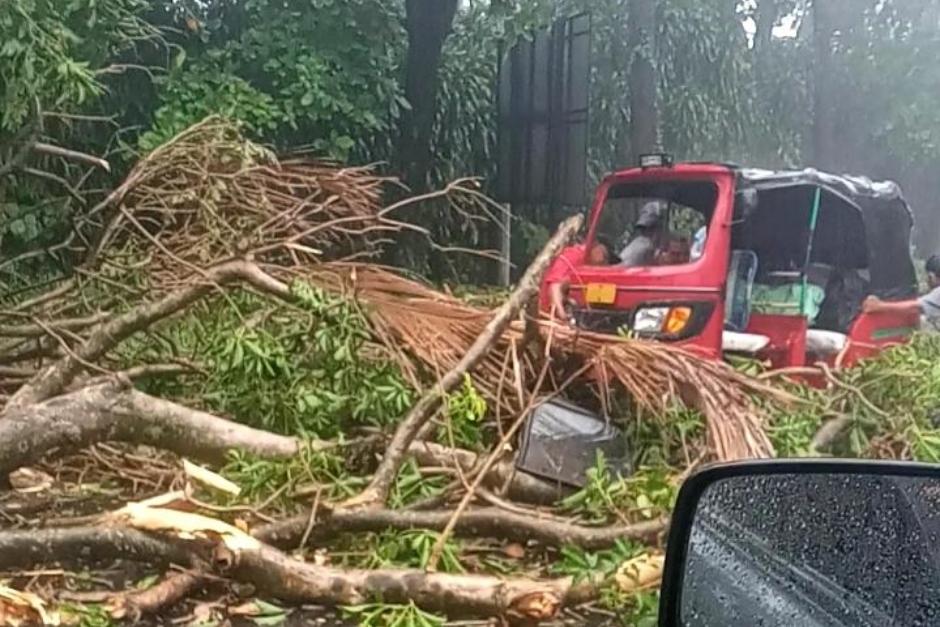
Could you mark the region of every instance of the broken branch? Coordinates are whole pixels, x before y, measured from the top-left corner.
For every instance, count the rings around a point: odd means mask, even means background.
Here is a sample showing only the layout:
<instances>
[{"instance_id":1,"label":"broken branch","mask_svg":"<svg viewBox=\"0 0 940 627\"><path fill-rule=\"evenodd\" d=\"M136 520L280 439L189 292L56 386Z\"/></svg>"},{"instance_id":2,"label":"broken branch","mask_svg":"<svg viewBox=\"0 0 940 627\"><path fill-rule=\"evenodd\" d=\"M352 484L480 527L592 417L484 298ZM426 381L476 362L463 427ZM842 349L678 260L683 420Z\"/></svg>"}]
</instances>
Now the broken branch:
<instances>
[{"instance_id":1,"label":"broken branch","mask_svg":"<svg viewBox=\"0 0 940 627\"><path fill-rule=\"evenodd\" d=\"M486 325L483 330L456 365L422 396L399 425L368 487L359 495L346 502L347 507L367 506L374 507L384 503L412 442L440 404L443 398L463 381L463 377L483 360L519 311L537 291L542 277L555 257L577 232L582 222L582 216L575 215L564 222L529 267L516 288Z\"/></svg>"},{"instance_id":2,"label":"broken branch","mask_svg":"<svg viewBox=\"0 0 940 627\"><path fill-rule=\"evenodd\" d=\"M488 537L520 542L534 540L544 545L557 547L572 545L591 550L607 549L621 539L652 541L667 528L668 519L660 518L631 524L602 527L590 527L576 524L560 517L534 511L530 514L515 513L496 507L480 507L466 510L456 521L453 532L464 537ZM376 532L391 529L398 530L425 529L439 531L444 529L453 517L453 510L338 510L316 521L308 540L317 541L327 539L339 533ZM265 542L280 547L294 547L305 532L310 517L306 514L259 528L254 535Z\"/></svg>"}]
</instances>

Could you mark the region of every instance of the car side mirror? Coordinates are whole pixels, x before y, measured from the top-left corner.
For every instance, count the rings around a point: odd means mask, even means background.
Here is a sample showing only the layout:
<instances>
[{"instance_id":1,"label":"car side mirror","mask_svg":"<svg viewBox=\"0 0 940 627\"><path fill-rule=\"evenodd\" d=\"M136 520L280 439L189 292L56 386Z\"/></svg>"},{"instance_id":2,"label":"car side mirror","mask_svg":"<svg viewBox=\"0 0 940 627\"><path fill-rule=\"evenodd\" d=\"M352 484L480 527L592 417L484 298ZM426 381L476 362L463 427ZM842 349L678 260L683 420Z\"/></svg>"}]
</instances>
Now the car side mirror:
<instances>
[{"instance_id":1,"label":"car side mirror","mask_svg":"<svg viewBox=\"0 0 940 627\"><path fill-rule=\"evenodd\" d=\"M670 531L661 594L659 625L663 627L699 627L737 625L787 626L796 625L828 626L940 625L940 466L898 462L831 460L775 460L714 465L689 478L680 491Z\"/></svg>"}]
</instances>

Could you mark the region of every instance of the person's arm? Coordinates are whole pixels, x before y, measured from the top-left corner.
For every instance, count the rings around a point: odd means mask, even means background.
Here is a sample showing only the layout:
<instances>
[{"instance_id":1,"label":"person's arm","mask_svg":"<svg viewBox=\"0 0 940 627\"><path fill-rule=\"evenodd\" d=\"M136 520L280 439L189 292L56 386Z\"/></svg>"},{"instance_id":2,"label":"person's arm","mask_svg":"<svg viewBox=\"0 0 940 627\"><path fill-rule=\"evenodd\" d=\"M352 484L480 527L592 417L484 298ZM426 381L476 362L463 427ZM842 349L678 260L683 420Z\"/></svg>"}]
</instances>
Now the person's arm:
<instances>
[{"instance_id":1,"label":"person's arm","mask_svg":"<svg viewBox=\"0 0 940 627\"><path fill-rule=\"evenodd\" d=\"M910 300L890 302L882 300L874 296L869 296L863 303L862 311L866 313L893 313L907 315L921 315L923 307L920 300Z\"/></svg>"},{"instance_id":2,"label":"person's arm","mask_svg":"<svg viewBox=\"0 0 940 627\"><path fill-rule=\"evenodd\" d=\"M565 297L568 287L568 280L552 282L549 286L551 306L551 315L556 318L561 319L566 319Z\"/></svg>"}]
</instances>

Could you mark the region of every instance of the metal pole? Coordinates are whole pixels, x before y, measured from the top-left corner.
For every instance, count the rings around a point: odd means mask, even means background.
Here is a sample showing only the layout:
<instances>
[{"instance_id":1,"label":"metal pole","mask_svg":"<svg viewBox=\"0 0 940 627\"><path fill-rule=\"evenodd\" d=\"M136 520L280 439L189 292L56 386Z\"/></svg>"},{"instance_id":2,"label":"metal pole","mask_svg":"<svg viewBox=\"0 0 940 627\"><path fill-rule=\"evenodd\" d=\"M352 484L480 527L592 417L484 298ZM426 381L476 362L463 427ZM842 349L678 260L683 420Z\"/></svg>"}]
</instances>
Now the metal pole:
<instances>
[{"instance_id":1,"label":"metal pole","mask_svg":"<svg viewBox=\"0 0 940 627\"><path fill-rule=\"evenodd\" d=\"M814 195L810 218L809 230L806 255L802 272L802 282L800 300L800 315L805 315L806 300L808 285L808 271L811 261L816 230L821 201L821 187L817 187Z\"/></svg>"}]
</instances>

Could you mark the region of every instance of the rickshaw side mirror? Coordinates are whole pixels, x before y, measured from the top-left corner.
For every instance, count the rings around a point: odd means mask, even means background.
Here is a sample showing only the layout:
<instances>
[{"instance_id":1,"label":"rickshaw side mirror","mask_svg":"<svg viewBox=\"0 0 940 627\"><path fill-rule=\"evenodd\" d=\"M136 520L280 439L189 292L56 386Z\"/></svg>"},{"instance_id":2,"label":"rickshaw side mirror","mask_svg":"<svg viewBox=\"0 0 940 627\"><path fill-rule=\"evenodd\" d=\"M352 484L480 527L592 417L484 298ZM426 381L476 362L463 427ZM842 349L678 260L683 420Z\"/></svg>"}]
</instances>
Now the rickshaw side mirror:
<instances>
[{"instance_id":1,"label":"rickshaw side mirror","mask_svg":"<svg viewBox=\"0 0 940 627\"><path fill-rule=\"evenodd\" d=\"M758 195L756 190L752 189L744 189L738 191L735 195L733 214L733 222L741 222L747 220L753 213L756 209L758 204Z\"/></svg>"}]
</instances>

